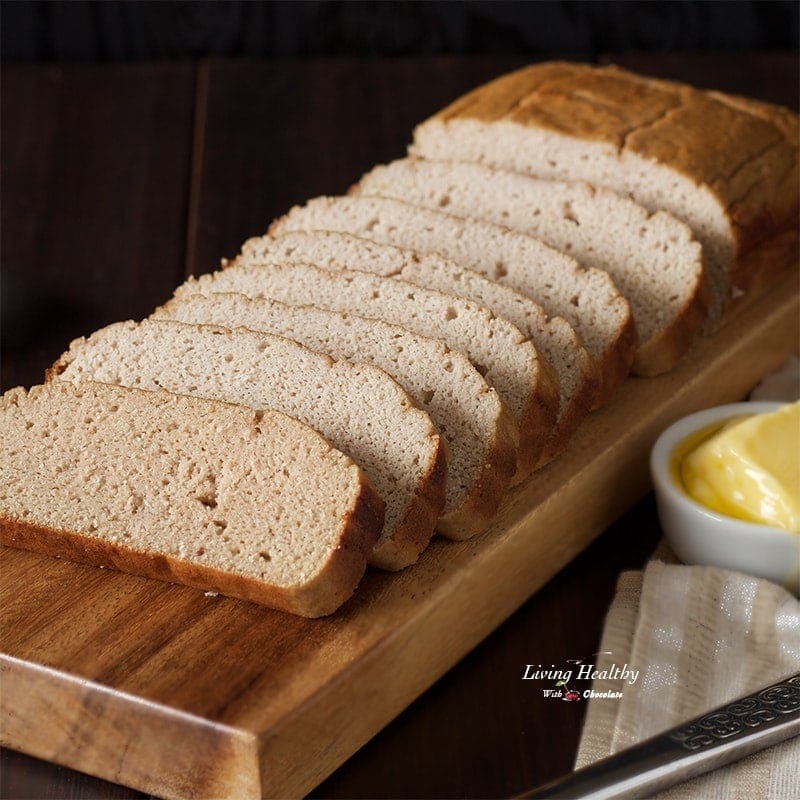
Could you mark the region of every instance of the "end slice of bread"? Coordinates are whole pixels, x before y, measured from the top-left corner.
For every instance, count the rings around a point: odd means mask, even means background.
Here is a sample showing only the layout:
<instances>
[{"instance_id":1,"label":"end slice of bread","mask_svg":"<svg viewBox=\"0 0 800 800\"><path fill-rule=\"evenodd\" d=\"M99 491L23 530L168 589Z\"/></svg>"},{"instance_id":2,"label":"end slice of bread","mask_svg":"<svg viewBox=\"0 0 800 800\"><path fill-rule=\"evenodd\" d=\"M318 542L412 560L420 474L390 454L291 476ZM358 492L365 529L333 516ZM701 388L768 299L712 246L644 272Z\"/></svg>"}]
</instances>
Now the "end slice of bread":
<instances>
[{"instance_id":1,"label":"end slice of bread","mask_svg":"<svg viewBox=\"0 0 800 800\"><path fill-rule=\"evenodd\" d=\"M353 594L382 523L383 505L360 468L307 426L276 411L259 412L230 404L161 392L145 392L90 381L79 386L57 381L39 387L10 390L0 400L0 540L6 545L204 589L313 618L331 613Z\"/></svg>"}]
</instances>

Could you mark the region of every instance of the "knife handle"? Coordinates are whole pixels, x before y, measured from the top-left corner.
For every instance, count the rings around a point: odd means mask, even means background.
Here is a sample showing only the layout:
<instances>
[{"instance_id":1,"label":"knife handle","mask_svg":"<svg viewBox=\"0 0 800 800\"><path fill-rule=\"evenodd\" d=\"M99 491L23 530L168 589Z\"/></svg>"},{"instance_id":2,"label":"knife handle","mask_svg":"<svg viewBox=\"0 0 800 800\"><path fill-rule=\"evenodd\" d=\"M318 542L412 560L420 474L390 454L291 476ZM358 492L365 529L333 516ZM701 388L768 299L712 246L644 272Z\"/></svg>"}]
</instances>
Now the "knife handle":
<instances>
[{"instance_id":1,"label":"knife handle","mask_svg":"<svg viewBox=\"0 0 800 800\"><path fill-rule=\"evenodd\" d=\"M585 800L621 800L625 798L649 797L661 790L741 758L800 733L800 672L747 696L721 706L690 721L624 750L548 784L519 795L518 799L535 800L571 798Z\"/></svg>"}]
</instances>

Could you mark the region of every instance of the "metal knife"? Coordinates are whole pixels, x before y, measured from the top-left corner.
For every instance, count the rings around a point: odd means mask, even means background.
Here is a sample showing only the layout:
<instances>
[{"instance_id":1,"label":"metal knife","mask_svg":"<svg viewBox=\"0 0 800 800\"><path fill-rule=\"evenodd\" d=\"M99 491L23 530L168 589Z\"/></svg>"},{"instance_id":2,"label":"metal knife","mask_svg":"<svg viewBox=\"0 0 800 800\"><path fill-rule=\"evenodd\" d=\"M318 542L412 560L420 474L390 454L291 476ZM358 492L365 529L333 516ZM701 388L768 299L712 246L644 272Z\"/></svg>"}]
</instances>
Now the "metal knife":
<instances>
[{"instance_id":1,"label":"metal knife","mask_svg":"<svg viewBox=\"0 0 800 800\"><path fill-rule=\"evenodd\" d=\"M650 797L659 791L744 757L752 753L800 734L800 672L758 691L723 705L694 719L550 783L519 795L518 799L535 800L570 798L584 800L605 800Z\"/></svg>"}]
</instances>

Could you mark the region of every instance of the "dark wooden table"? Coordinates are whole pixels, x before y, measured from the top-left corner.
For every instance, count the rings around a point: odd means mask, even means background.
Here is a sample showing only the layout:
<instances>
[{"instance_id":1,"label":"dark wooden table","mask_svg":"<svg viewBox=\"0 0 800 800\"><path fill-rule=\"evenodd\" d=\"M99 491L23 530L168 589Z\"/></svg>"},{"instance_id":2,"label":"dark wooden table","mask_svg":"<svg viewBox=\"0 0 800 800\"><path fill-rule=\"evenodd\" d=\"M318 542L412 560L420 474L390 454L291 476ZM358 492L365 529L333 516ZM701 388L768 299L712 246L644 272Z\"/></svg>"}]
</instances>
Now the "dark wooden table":
<instances>
[{"instance_id":1,"label":"dark wooden table","mask_svg":"<svg viewBox=\"0 0 800 800\"><path fill-rule=\"evenodd\" d=\"M221 257L235 254L244 238L263 232L271 219L312 195L340 193L370 165L402 155L413 125L463 91L526 61L518 56L249 61L90 66L8 66L2 74L2 388L34 384L71 339L119 319L142 318L186 277L213 269ZM652 499L648 497L602 536L504 624L314 792L318 797L502 797L548 780L571 768L581 729L584 705L543 699L540 683L520 680L526 664L557 664L595 652L619 571L642 566L660 537ZM639 70L797 107L797 58L794 53L627 55L603 57ZM0 798L135 798L140 793L4 749L0 763Z\"/></svg>"}]
</instances>

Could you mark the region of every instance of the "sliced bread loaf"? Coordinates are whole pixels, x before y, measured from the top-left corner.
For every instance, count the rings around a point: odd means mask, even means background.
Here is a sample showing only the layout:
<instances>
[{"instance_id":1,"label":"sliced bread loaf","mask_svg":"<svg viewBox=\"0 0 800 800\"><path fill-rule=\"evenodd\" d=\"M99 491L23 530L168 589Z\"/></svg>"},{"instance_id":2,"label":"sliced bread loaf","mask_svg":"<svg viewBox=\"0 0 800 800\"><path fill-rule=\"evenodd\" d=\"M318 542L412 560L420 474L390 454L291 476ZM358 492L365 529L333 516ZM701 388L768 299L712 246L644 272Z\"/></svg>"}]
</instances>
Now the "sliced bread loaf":
<instances>
[{"instance_id":1,"label":"sliced bread loaf","mask_svg":"<svg viewBox=\"0 0 800 800\"><path fill-rule=\"evenodd\" d=\"M284 336L335 358L371 364L384 370L406 389L420 408L427 412L447 444L448 471L446 503L436 530L450 538L466 539L483 531L496 511L516 469L517 433L516 424L498 396L463 354L449 349L442 341L421 336L382 321L305 306L293 306L265 298L251 298L242 294L221 293L208 295L189 295L172 301L156 311L154 318L167 318L192 323L225 325L228 329L241 326Z\"/></svg>"},{"instance_id":2,"label":"sliced bread loaf","mask_svg":"<svg viewBox=\"0 0 800 800\"><path fill-rule=\"evenodd\" d=\"M558 403L557 383L553 372L538 355L534 346L515 326L503 319L495 317L486 309L463 299L421 288L413 284L356 271L332 271L300 264L232 268L189 280L176 291L176 298L195 293L238 292L253 297L268 297L294 305L312 305L334 311L355 313L401 326L421 335L441 339L452 349L465 353L500 396L513 415L519 430L518 481L530 474L539 460L547 434L554 421Z\"/></svg>"},{"instance_id":3,"label":"sliced bread loaf","mask_svg":"<svg viewBox=\"0 0 800 800\"><path fill-rule=\"evenodd\" d=\"M533 238L494 224L461 218L387 198L351 196L314 199L273 223L268 233L275 235L295 230L336 230L426 253L433 252L513 288L539 303L549 315L562 316L575 328L599 368L602 382L598 402L605 401L627 375L635 353L636 332L629 306L607 273L594 269L584 270L574 260Z\"/></svg>"},{"instance_id":4,"label":"sliced bread loaf","mask_svg":"<svg viewBox=\"0 0 800 800\"><path fill-rule=\"evenodd\" d=\"M403 159L371 170L354 189L359 194L389 196L432 209L446 209L448 213L490 221L539 238L547 244L576 258L585 267L595 267L607 271L630 304L639 337L633 371L642 376L653 376L671 369L685 352L704 322L710 300L710 290L703 264L701 248L688 226L666 212L649 213L645 208L607 189L595 189L587 184L535 179L521 174L498 170L477 163Z\"/></svg>"},{"instance_id":5,"label":"sliced bread loaf","mask_svg":"<svg viewBox=\"0 0 800 800\"><path fill-rule=\"evenodd\" d=\"M0 398L0 537L3 544L222 593L309 617L330 614L351 595L362 575L382 522L383 504L360 469L312 429L283 414L161 392L144 392L89 381L79 386L57 381L39 387L11 390Z\"/></svg>"},{"instance_id":6,"label":"sliced bread loaf","mask_svg":"<svg viewBox=\"0 0 800 800\"><path fill-rule=\"evenodd\" d=\"M461 97L416 128L411 153L428 158L478 161L491 166L558 180L583 180L628 195L651 211L665 209L689 224L706 252L713 292L709 326L717 324L733 291L746 291L754 276L737 273L734 267L754 245L786 228L796 228L798 203L798 116L789 109L634 74L614 66L552 62L536 64L503 76Z\"/></svg>"},{"instance_id":7,"label":"sliced bread loaf","mask_svg":"<svg viewBox=\"0 0 800 800\"><path fill-rule=\"evenodd\" d=\"M382 371L369 366L334 360L281 337L249 331L183 324L169 321L121 322L98 331L87 339L77 339L51 370L50 376L73 382L92 380L151 390L161 388L177 393L234 402L256 409L271 409L283 412L311 426L363 468L386 503L385 525L369 561L385 569L398 569L413 563L429 541L444 503L446 472L443 446L429 416L415 407L409 395Z\"/></svg>"},{"instance_id":8,"label":"sliced bread loaf","mask_svg":"<svg viewBox=\"0 0 800 800\"><path fill-rule=\"evenodd\" d=\"M599 385L598 370L569 323L559 317L548 318L541 306L510 288L492 281L435 254L418 254L412 251L333 231L295 231L276 237L259 237L247 241L232 264L309 263L327 269L341 270L349 268L402 279L426 288L465 298L488 308L496 315L506 318L528 336L557 374L560 396L557 421L546 441L540 464L551 460L566 446L572 434L593 404Z\"/></svg>"}]
</instances>

